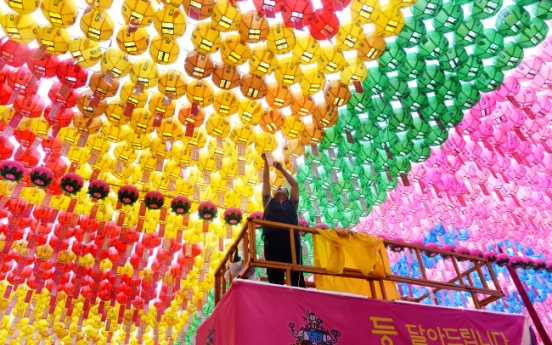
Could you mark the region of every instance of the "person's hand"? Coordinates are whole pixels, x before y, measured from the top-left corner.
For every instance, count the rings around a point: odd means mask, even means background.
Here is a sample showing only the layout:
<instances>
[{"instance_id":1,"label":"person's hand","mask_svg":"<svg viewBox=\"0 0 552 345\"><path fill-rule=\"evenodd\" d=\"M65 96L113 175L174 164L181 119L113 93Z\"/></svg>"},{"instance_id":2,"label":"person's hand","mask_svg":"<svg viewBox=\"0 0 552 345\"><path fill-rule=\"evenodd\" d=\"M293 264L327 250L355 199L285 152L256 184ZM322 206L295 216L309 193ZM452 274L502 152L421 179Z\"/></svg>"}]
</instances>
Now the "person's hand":
<instances>
[{"instance_id":1,"label":"person's hand","mask_svg":"<svg viewBox=\"0 0 552 345\"><path fill-rule=\"evenodd\" d=\"M265 162L265 164L268 160L265 153L262 153L261 156L262 158Z\"/></svg>"},{"instance_id":2,"label":"person's hand","mask_svg":"<svg viewBox=\"0 0 552 345\"><path fill-rule=\"evenodd\" d=\"M280 170L278 171L283 171L283 167L281 163L279 162L274 162L273 167L274 165L275 169Z\"/></svg>"}]
</instances>

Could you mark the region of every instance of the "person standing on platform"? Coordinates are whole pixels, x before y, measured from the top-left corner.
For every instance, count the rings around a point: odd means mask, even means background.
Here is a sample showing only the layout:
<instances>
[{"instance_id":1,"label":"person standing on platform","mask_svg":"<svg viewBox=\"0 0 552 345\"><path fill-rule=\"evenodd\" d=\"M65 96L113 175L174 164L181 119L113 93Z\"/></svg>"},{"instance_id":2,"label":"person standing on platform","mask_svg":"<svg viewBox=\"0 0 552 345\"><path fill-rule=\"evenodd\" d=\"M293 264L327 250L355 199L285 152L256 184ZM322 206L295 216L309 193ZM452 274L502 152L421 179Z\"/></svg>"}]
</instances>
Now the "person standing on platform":
<instances>
[{"instance_id":1,"label":"person standing on platform","mask_svg":"<svg viewBox=\"0 0 552 345\"><path fill-rule=\"evenodd\" d=\"M272 165L285 176L284 177L291 188L291 192L283 187L275 187L272 196L271 189L269 169L269 165L266 157L263 153L264 164L263 177L263 187L262 192L264 211L264 220L298 226L298 217L297 212L299 200L299 187L297 182L288 171L284 169L281 163L276 162ZM292 263L292 253L290 241L289 231L267 227L263 227L264 251L265 260L288 263ZM285 281L285 271L276 269L267 269L269 283L283 285ZM292 271L291 276L291 282L292 286L305 287L305 282L302 272ZM299 233L296 231L294 235L295 245L295 254L297 264L302 264L301 247Z\"/></svg>"}]
</instances>

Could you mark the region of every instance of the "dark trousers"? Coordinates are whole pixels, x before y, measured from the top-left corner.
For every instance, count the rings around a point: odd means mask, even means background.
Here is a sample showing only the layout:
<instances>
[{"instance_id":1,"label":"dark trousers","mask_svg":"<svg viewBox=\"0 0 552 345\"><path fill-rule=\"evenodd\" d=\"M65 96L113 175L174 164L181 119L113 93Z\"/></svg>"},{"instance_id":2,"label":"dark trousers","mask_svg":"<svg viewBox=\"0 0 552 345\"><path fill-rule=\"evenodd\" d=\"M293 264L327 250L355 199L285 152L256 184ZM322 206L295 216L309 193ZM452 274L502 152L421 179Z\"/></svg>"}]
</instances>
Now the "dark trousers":
<instances>
[{"instance_id":1,"label":"dark trousers","mask_svg":"<svg viewBox=\"0 0 552 345\"><path fill-rule=\"evenodd\" d=\"M291 249L289 235L288 231L275 231L264 235L264 255L266 260L287 263L292 263ZM267 269L268 281L272 284L284 285L285 281L285 271L277 269ZM305 287L303 272L291 271L291 286ZM301 245L299 237L296 233L295 240L295 254L297 264L302 264Z\"/></svg>"}]
</instances>

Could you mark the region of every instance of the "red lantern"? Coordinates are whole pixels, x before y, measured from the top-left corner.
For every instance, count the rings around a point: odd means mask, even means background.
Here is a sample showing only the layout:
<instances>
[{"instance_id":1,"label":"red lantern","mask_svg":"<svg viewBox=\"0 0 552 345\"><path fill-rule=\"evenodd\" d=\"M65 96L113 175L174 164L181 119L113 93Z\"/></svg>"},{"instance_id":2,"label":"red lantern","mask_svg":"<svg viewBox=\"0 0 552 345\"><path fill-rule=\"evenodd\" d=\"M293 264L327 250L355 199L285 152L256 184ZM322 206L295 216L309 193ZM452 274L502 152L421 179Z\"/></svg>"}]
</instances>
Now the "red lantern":
<instances>
[{"instance_id":1,"label":"red lantern","mask_svg":"<svg viewBox=\"0 0 552 345\"><path fill-rule=\"evenodd\" d=\"M12 155L14 150L14 146L13 145L9 140L9 139L2 136L0 136L0 160L5 160L9 159Z\"/></svg>"},{"instance_id":2,"label":"red lantern","mask_svg":"<svg viewBox=\"0 0 552 345\"><path fill-rule=\"evenodd\" d=\"M9 40L0 47L1 51L1 56L5 62L9 65L13 67L20 67L24 65L30 56L30 48L26 45L15 42L11 40Z\"/></svg>"},{"instance_id":3,"label":"red lantern","mask_svg":"<svg viewBox=\"0 0 552 345\"><path fill-rule=\"evenodd\" d=\"M12 69L6 64L4 66L0 68L0 84L7 83L7 81L8 75L12 73Z\"/></svg>"},{"instance_id":4,"label":"red lantern","mask_svg":"<svg viewBox=\"0 0 552 345\"><path fill-rule=\"evenodd\" d=\"M268 18L275 18L275 14L281 12L284 6L284 0L254 0L253 2L256 9L259 14L264 15Z\"/></svg>"},{"instance_id":5,"label":"red lantern","mask_svg":"<svg viewBox=\"0 0 552 345\"><path fill-rule=\"evenodd\" d=\"M12 96L14 92L11 88L7 83L3 84L0 84L0 104L3 105L8 105L9 102L13 100Z\"/></svg>"},{"instance_id":6,"label":"red lantern","mask_svg":"<svg viewBox=\"0 0 552 345\"><path fill-rule=\"evenodd\" d=\"M67 59L60 62L58 66L57 73L57 77L60 82L68 85L72 88L79 88L85 86L87 82L88 78L88 69L80 66L75 63L73 59Z\"/></svg>"},{"instance_id":7,"label":"red lantern","mask_svg":"<svg viewBox=\"0 0 552 345\"><path fill-rule=\"evenodd\" d=\"M26 117L33 118L40 117L45 107L45 103L41 96L37 94L30 94L32 95L27 95L23 97L19 97L15 100L14 107L16 112Z\"/></svg>"},{"instance_id":8,"label":"red lantern","mask_svg":"<svg viewBox=\"0 0 552 345\"><path fill-rule=\"evenodd\" d=\"M341 11L349 6L352 1L353 0L322 0L322 7L333 12L337 11Z\"/></svg>"},{"instance_id":9,"label":"red lantern","mask_svg":"<svg viewBox=\"0 0 552 345\"><path fill-rule=\"evenodd\" d=\"M48 93L48 98L54 103L60 103L63 107L67 108L71 108L76 107L78 95L78 91L72 90L65 95L60 94L60 89L62 88L62 84L55 82L51 87Z\"/></svg>"},{"instance_id":10,"label":"red lantern","mask_svg":"<svg viewBox=\"0 0 552 345\"><path fill-rule=\"evenodd\" d=\"M46 78L51 78L56 76L60 61L58 57L53 55L48 54L44 54L38 59L31 58L36 50L36 48L29 53L31 57L27 62L27 65L32 72L36 75Z\"/></svg>"},{"instance_id":11,"label":"red lantern","mask_svg":"<svg viewBox=\"0 0 552 345\"><path fill-rule=\"evenodd\" d=\"M27 68L24 66L12 71L8 76L7 80L8 84L17 94L14 93L15 96L20 95L32 95L37 94L40 84L40 80Z\"/></svg>"},{"instance_id":12,"label":"red lantern","mask_svg":"<svg viewBox=\"0 0 552 345\"><path fill-rule=\"evenodd\" d=\"M282 11L282 16L286 26L300 30L307 26L314 15L314 8L312 2L309 0L297 0L293 1L286 1L284 7Z\"/></svg>"},{"instance_id":13,"label":"red lantern","mask_svg":"<svg viewBox=\"0 0 552 345\"><path fill-rule=\"evenodd\" d=\"M337 16L334 12L327 9L320 9L316 10L312 19L311 18L309 29L310 33L315 39L320 40L328 39L329 40L334 37L337 33L340 26L339 20Z\"/></svg>"},{"instance_id":14,"label":"red lantern","mask_svg":"<svg viewBox=\"0 0 552 345\"><path fill-rule=\"evenodd\" d=\"M30 147L36 139L36 134L29 129L25 129L27 130L17 130L14 132L16 141L22 146L26 148Z\"/></svg>"}]
</instances>

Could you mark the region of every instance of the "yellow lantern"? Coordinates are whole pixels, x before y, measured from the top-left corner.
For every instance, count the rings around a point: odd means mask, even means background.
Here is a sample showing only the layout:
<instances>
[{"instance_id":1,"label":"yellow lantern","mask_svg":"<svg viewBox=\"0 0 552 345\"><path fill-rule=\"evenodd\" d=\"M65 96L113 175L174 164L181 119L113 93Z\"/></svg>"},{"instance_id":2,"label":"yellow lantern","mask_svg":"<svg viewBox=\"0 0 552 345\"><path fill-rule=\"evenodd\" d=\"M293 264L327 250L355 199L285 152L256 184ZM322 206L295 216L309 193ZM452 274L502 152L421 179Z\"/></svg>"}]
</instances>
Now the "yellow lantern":
<instances>
[{"instance_id":1,"label":"yellow lantern","mask_svg":"<svg viewBox=\"0 0 552 345\"><path fill-rule=\"evenodd\" d=\"M388 37L397 36L400 32L404 26L405 20L400 7L393 7L388 4L383 6L382 6L380 15L375 23L376 27L375 34L384 37Z\"/></svg>"},{"instance_id":2,"label":"yellow lantern","mask_svg":"<svg viewBox=\"0 0 552 345\"><path fill-rule=\"evenodd\" d=\"M202 107L206 107L212 104L214 100L214 91L213 87L208 80L194 80L189 82L187 86L187 90L186 95L189 102L192 103L196 102Z\"/></svg>"},{"instance_id":3,"label":"yellow lantern","mask_svg":"<svg viewBox=\"0 0 552 345\"><path fill-rule=\"evenodd\" d=\"M37 10L40 5L40 1L36 0L30 0L25 1L19 0L5 0L6 4L14 11L21 14L30 14Z\"/></svg>"},{"instance_id":4,"label":"yellow lantern","mask_svg":"<svg viewBox=\"0 0 552 345\"><path fill-rule=\"evenodd\" d=\"M143 58L138 60L133 63L130 73L130 79L136 84L140 83L146 88L150 88L154 87L158 84L159 80L159 73L157 65L152 61L148 59Z\"/></svg>"},{"instance_id":5,"label":"yellow lantern","mask_svg":"<svg viewBox=\"0 0 552 345\"><path fill-rule=\"evenodd\" d=\"M67 28L73 25L76 21L78 14L78 8L73 0L61 0L59 1L42 1L41 6L41 10L43 15L52 25L64 28Z\"/></svg>"},{"instance_id":6,"label":"yellow lantern","mask_svg":"<svg viewBox=\"0 0 552 345\"><path fill-rule=\"evenodd\" d=\"M35 34L34 30L36 29L37 23L33 17L29 15L20 14L16 13L7 13L0 17L0 23L5 34L12 40L18 43L24 44L28 44L35 40Z\"/></svg>"},{"instance_id":7,"label":"yellow lantern","mask_svg":"<svg viewBox=\"0 0 552 345\"><path fill-rule=\"evenodd\" d=\"M223 32L227 32L236 30L239 28L241 21L241 13L239 7L232 2L225 0L216 1L211 14L212 27L216 30Z\"/></svg>"},{"instance_id":8,"label":"yellow lantern","mask_svg":"<svg viewBox=\"0 0 552 345\"><path fill-rule=\"evenodd\" d=\"M135 85L132 81L128 80L123 85L120 92L120 97L121 101L125 104L132 104L136 108L141 108L145 106L148 100L149 93L145 92L140 94L134 93Z\"/></svg>"},{"instance_id":9,"label":"yellow lantern","mask_svg":"<svg viewBox=\"0 0 552 345\"><path fill-rule=\"evenodd\" d=\"M80 21L80 27L86 37L94 41L100 42L109 40L112 36L114 31L114 23L111 17L107 11L100 10L96 9L92 9L91 11L83 15Z\"/></svg>"},{"instance_id":10,"label":"yellow lantern","mask_svg":"<svg viewBox=\"0 0 552 345\"><path fill-rule=\"evenodd\" d=\"M150 55L154 62L158 63L162 65L171 64L175 62L178 58L180 48L176 40L169 38L165 38L158 36L152 40L149 51Z\"/></svg>"},{"instance_id":11,"label":"yellow lantern","mask_svg":"<svg viewBox=\"0 0 552 345\"><path fill-rule=\"evenodd\" d=\"M139 28L135 31L131 30L129 26L123 25L119 30L116 36L116 41L118 46L120 50L128 54L133 55L140 55L146 51L149 45L149 34L146 28Z\"/></svg>"},{"instance_id":12,"label":"yellow lantern","mask_svg":"<svg viewBox=\"0 0 552 345\"><path fill-rule=\"evenodd\" d=\"M299 63L295 62L294 63L290 57L285 57L280 62L277 67L275 71L274 76L278 84L282 85L287 87L300 82L303 74Z\"/></svg>"},{"instance_id":13,"label":"yellow lantern","mask_svg":"<svg viewBox=\"0 0 552 345\"><path fill-rule=\"evenodd\" d=\"M196 20L201 21L210 17L215 4L215 0L183 0L183 6L185 10L189 17Z\"/></svg>"},{"instance_id":14,"label":"yellow lantern","mask_svg":"<svg viewBox=\"0 0 552 345\"><path fill-rule=\"evenodd\" d=\"M158 85L158 90L165 95L169 96L172 99L178 99L185 95L186 93L187 82L183 73L175 69L170 69L165 72L161 74Z\"/></svg>"},{"instance_id":15,"label":"yellow lantern","mask_svg":"<svg viewBox=\"0 0 552 345\"><path fill-rule=\"evenodd\" d=\"M275 135L271 133L265 132L261 132L256 134L255 141L255 148L258 154L271 153L275 151L278 147L278 141Z\"/></svg>"},{"instance_id":16,"label":"yellow lantern","mask_svg":"<svg viewBox=\"0 0 552 345\"><path fill-rule=\"evenodd\" d=\"M316 104L313 98L309 96L306 96L300 93L293 93L293 101L290 108L293 115L300 116L306 116L312 114L316 108Z\"/></svg>"},{"instance_id":17,"label":"yellow lantern","mask_svg":"<svg viewBox=\"0 0 552 345\"><path fill-rule=\"evenodd\" d=\"M256 133L254 131L254 127L240 123L236 123L233 127L230 133L229 138L234 144L238 146L238 152L244 153L246 147L252 144L256 137ZM244 154L239 155L244 157Z\"/></svg>"},{"instance_id":18,"label":"yellow lantern","mask_svg":"<svg viewBox=\"0 0 552 345\"><path fill-rule=\"evenodd\" d=\"M326 79L325 74L313 67L304 71L300 84L301 89L301 93L306 96L315 94L325 87L326 83Z\"/></svg>"},{"instance_id":19,"label":"yellow lantern","mask_svg":"<svg viewBox=\"0 0 552 345\"><path fill-rule=\"evenodd\" d=\"M284 117L284 124L281 130L283 136L288 139L296 139L301 136L304 129L305 125L302 120L298 117L291 115Z\"/></svg>"},{"instance_id":20,"label":"yellow lantern","mask_svg":"<svg viewBox=\"0 0 552 345\"><path fill-rule=\"evenodd\" d=\"M247 98L254 100L264 98L267 92L267 87L265 78L247 73L242 76L241 80L240 89L241 93Z\"/></svg>"},{"instance_id":21,"label":"yellow lantern","mask_svg":"<svg viewBox=\"0 0 552 345\"><path fill-rule=\"evenodd\" d=\"M325 128L333 127L337 123L338 117L338 108L334 106L323 103L319 103L312 115L313 119L313 123L316 127Z\"/></svg>"},{"instance_id":22,"label":"yellow lantern","mask_svg":"<svg viewBox=\"0 0 552 345\"><path fill-rule=\"evenodd\" d=\"M149 26L153 22L155 17L156 11L152 4L149 0L125 0L122 5L121 12L124 20L127 25L133 25L142 28Z\"/></svg>"},{"instance_id":23,"label":"yellow lantern","mask_svg":"<svg viewBox=\"0 0 552 345\"><path fill-rule=\"evenodd\" d=\"M95 0L89 1L87 0L87 2L90 6L91 4L93 8L100 10L106 10L110 9L113 3L113 0Z\"/></svg>"},{"instance_id":24,"label":"yellow lantern","mask_svg":"<svg viewBox=\"0 0 552 345\"><path fill-rule=\"evenodd\" d=\"M293 102L293 95L291 91L287 86L282 86L276 83L272 83L268 85L267 95L266 93L265 99L269 107L276 109L279 109L287 107Z\"/></svg>"},{"instance_id":25,"label":"yellow lantern","mask_svg":"<svg viewBox=\"0 0 552 345\"><path fill-rule=\"evenodd\" d=\"M364 24L371 23L375 22L381 13L380 2L379 0L353 0L350 6L350 10L352 19L354 23Z\"/></svg>"},{"instance_id":26,"label":"yellow lantern","mask_svg":"<svg viewBox=\"0 0 552 345\"><path fill-rule=\"evenodd\" d=\"M386 47L386 43L384 38L380 36L371 33L366 35L363 43L357 51L357 57L363 61L370 61L377 60L385 51Z\"/></svg>"},{"instance_id":27,"label":"yellow lantern","mask_svg":"<svg viewBox=\"0 0 552 345\"><path fill-rule=\"evenodd\" d=\"M277 109L269 109L261 118L259 125L260 125L263 131L271 133L275 133L281 129L284 125L284 121L283 116L281 111Z\"/></svg>"},{"instance_id":28,"label":"yellow lantern","mask_svg":"<svg viewBox=\"0 0 552 345\"><path fill-rule=\"evenodd\" d=\"M338 80L334 80L329 82L326 86L324 90L324 97L327 104L338 107L344 105L348 103L351 97L351 93L349 87Z\"/></svg>"},{"instance_id":29,"label":"yellow lantern","mask_svg":"<svg viewBox=\"0 0 552 345\"><path fill-rule=\"evenodd\" d=\"M184 64L184 68L188 76L192 77L196 79L201 79L209 77L212 73L214 69L214 64L212 59L210 55L204 55L192 50L187 53L186 59Z\"/></svg>"},{"instance_id":30,"label":"yellow lantern","mask_svg":"<svg viewBox=\"0 0 552 345\"><path fill-rule=\"evenodd\" d=\"M284 23L278 23L271 25L269 33L267 37L267 49L275 54L285 54L290 52L295 47L296 43L295 33L294 33L293 29L286 27Z\"/></svg>"},{"instance_id":31,"label":"yellow lantern","mask_svg":"<svg viewBox=\"0 0 552 345\"><path fill-rule=\"evenodd\" d=\"M124 116L125 103L124 103L119 99L112 99L107 103L107 107L103 110L107 120L115 125L122 125L130 123L130 117Z\"/></svg>"},{"instance_id":32,"label":"yellow lantern","mask_svg":"<svg viewBox=\"0 0 552 345\"><path fill-rule=\"evenodd\" d=\"M100 60L102 56L102 52L100 47L98 43L91 40L85 37L80 37L80 38L73 40L69 43L68 50L73 58L79 66L88 68L92 67L97 64Z\"/></svg>"},{"instance_id":33,"label":"yellow lantern","mask_svg":"<svg viewBox=\"0 0 552 345\"><path fill-rule=\"evenodd\" d=\"M155 117L153 113L148 110L150 109L138 108L140 109L135 109L131 117L130 126L135 132L143 134L152 133L154 130L153 124L155 119Z\"/></svg>"},{"instance_id":34,"label":"yellow lantern","mask_svg":"<svg viewBox=\"0 0 552 345\"><path fill-rule=\"evenodd\" d=\"M181 123L176 119L171 117L164 119L161 125L155 129L158 137L161 138L162 142L165 143L168 141L175 142L173 141L181 140L183 135L183 129Z\"/></svg>"},{"instance_id":35,"label":"yellow lantern","mask_svg":"<svg viewBox=\"0 0 552 345\"><path fill-rule=\"evenodd\" d=\"M234 66L226 64L222 62L217 62L215 65L214 71L212 75L212 80L215 85L219 88L228 90L236 88L240 83L240 74L238 69Z\"/></svg>"},{"instance_id":36,"label":"yellow lantern","mask_svg":"<svg viewBox=\"0 0 552 345\"><path fill-rule=\"evenodd\" d=\"M317 62L321 53L320 46L319 42L315 39L309 34L305 34L297 38L297 43L292 51L292 55L294 62L301 64L311 64Z\"/></svg>"},{"instance_id":37,"label":"yellow lantern","mask_svg":"<svg viewBox=\"0 0 552 345\"><path fill-rule=\"evenodd\" d=\"M238 113L239 118L241 122L245 125L251 125L253 126L258 124L261 118L264 114L264 109L263 104L259 101L246 99L242 99L239 106Z\"/></svg>"},{"instance_id":38,"label":"yellow lantern","mask_svg":"<svg viewBox=\"0 0 552 345\"><path fill-rule=\"evenodd\" d=\"M206 130L209 135L213 137L217 137L226 138L230 133L231 125L227 118L223 116L216 114L212 114L208 119L205 126Z\"/></svg>"},{"instance_id":39,"label":"yellow lantern","mask_svg":"<svg viewBox=\"0 0 552 345\"><path fill-rule=\"evenodd\" d=\"M326 74L330 74L340 72L346 66L347 62L343 54L334 46L325 46L322 48L322 52L317 63L318 70Z\"/></svg>"},{"instance_id":40,"label":"yellow lantern","mask_svg":"<svg viewBox=\"0 0 552 345\"><path fill-rule=\"evenodd\" d=\"M105 74L110 73L116 78L122 78L126 76L130 71L132 67L132 64L129 60L127 55L122 51L114 48L110 48L105 51L102 56L101 63L101 71Z\"/></svg>"},{"instance_id":41,"label":"yellow lantern","mask_svg":"<svg viewBox=\"0 0 552 345\"><path fill-rule=\"evenodd\" d=\"M409 7L413 5L418 1L416 0L391 0L389 3L392 7L405 8Z\"/></svg>"},{"instance_id":42,"label":"yellow lantern","mask_svg":"<svg viewBox=\"0 0 552 345\"><path fill-rule=\"evenodd\" d=\"M252 75L262 76L270 74L275 70L278 65L278 61L275 55L270 51L268 49L266 45L259 45L261 46L254 47L251 53L249 60L249 73L254 74Z\"/></svg>"},{"instance_id":43,"label":"yellow lantern","mask_svg":"<svg viewBox=\"0 0 552 345\"><path fill-rule=\"evenodd\" d=\"M364 39L364 32L361 24L351 23L347 23L349 24L341 25L336 35L337 49L344 51L355 50L359 48Z\"/></svg>"},{"instance_id":44,"label":"yellow lantern","mask_svg":"<svg viewBox=\"0 0 552 345\"><path fill-rule=\"evenodd\" d=\"M363 82L368 75L368 70L365 65L363 61L356 57L347 59L349 65L341 72L340 76L340 80L343 84L347 85L351 85L355 82Z\"/></svg>"},{"instance_id":45,"label":"yellow lantern","mask_svg":"<svg viewBox=\"0 0 552 345\"><path fill-rule=\"evenodd\" d=\"M215 112L223 116L229 116L235 114L238 110L240 102L238 98L233 90L220 90L216 92L213 107Z\"/></svg>"},{"instance_id":46,"label":"yellow lantern","mask_svg":"<svg viewBox=\"0 0 552 345\"><path fill-rule=\"evenodd\" d=\"M295 159L300 157L304 155L305 149L300 139L294 139L290 140L287 140L282 149L282 153L287 157L292 157L290 158ZM311 124L307 124L307 126L309 125Z\"/></svg>"},{"instance_id":47,"label":"yellow lantern","mask_svg":"<svg viewBox=\"0 0 552 345\"><path fill-rule=\"evenodd\" d=\"M168 102L167 101L164 94L160 92L155 92L151 97L148 103L148 108L152 113L161 115L163 119L167 119L175 115L176 109L176 101L172 100Z\"/></svg>"},{"instance_id":48,"label":"yellow lantern","mask_svg":"<svg viewBox=\"0 0 552 345\"><path fill-rule=\"evenodd\" d=\"M304 145L316 145L320 143L320 142L324 137L324 133L320 126L318 126L314 123L309 123L307 124L306 124L301 136L301 144ZM336 112L336 118L337 116L337 110Z\"/></svg>"},{"instance_id":49,"label":"yellow lantern","mask_svg":"<svg viewBox=\"0 0 552 345\"><path fill-rule=\"evenodd\" d=\"M220 52L222 61L227 64L235 66L244 64L248 60L250 56L250 50L248 44L240 42L240 36L236 35L227 35L222 42Z\"/></svg>"},{"instance_id":50,"label":"yellow lantern","mask_svg":"<svg viewBox=\"0 0 552 345\"><path fill-rule=\"evenodd\" d=\"M112 97L116 95L119 89L119 82L117 79L113 80L108 80L104 74L100 72L94 72L90 78L88 86L89 86L91 91L94 92L96 97L104 98L108 97Z\"/></svg>"},{"instance_id":51,"label":"yellow lantern","mask_svg":"<svg viewBox=\"0 0 552 345\"><path fill-rule=\"evenodd\" d=\"M242 14L241 23L238 29L242 41L250 43L256 43L261 42L266 40L268 33L270 29L268 21L265 17L261 15L255 10L251 10Z\"/></svg>"},{"instance_id":52,"label":"yellow lantern","mask_svg":"<svg viewBox=\"0 0 552 345\"><path fill-rule=\"evenodd\" d=\"M66 29L60 27L56 27L51 25L45 26L38 26L35 31L37 42L40 46L45 46L48 54L56 56L64 54L68 51L68 46L71 41L71 37L69 33Z\"/></svg>"},{"instance_id":53,"label":"yellow lantern","mask_svg":"<svg viewBox=\"0 0 552 345\"><path fill-rule=\"evenodd\" d=\"M174 40L183 36L187 27L187 18L185 13L178 7L180 5L171 5L167 4L167 5L157 12L154 19L154 26L157 32L161 37L165 38L169 38Z\"/></svg>"},{"instance_id":54,"label":"yellow lantern","mask_svg":"<svg viewBox=\"0 0 552 345\"><path fill-rule=\"evenodd\" d=\"M217 52L220 48L221 44L221 36L220 32L212 28L210 22L202 22L197 24L192 34L192 43L195 50L202 54L209 54Z\"/></svg>"}]
</instances>

